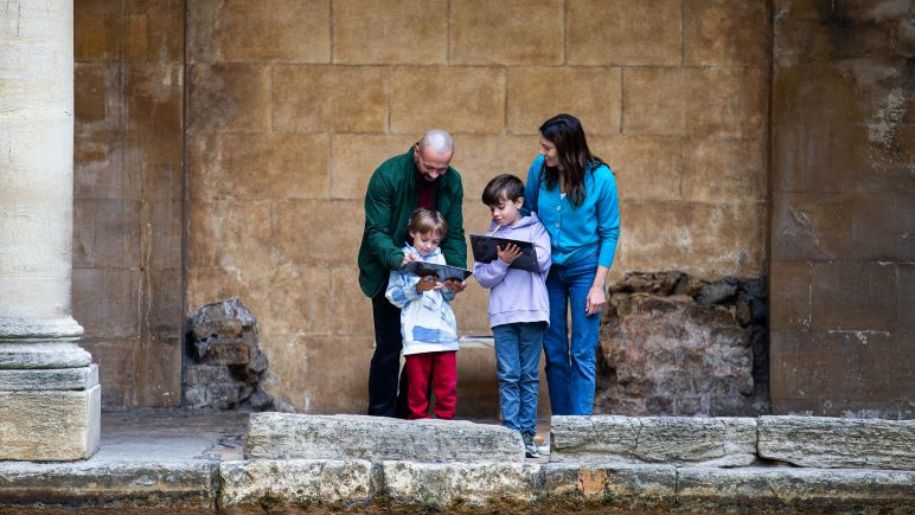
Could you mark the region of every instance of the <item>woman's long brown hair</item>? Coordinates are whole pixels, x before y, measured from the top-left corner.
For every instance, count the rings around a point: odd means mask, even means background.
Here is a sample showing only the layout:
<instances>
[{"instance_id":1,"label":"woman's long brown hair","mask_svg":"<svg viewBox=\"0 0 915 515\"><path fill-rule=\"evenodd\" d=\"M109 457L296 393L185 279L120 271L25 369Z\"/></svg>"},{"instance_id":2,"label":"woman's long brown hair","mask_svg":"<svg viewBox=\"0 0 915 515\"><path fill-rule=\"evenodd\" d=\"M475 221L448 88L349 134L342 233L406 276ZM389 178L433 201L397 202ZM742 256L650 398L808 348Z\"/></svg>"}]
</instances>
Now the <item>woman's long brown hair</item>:
<instances>
[{"instance_id":1,"label":"woman's long brown hair","mask_svg":"<svg viewBox=\"0 0 915 515\"><path fill-rule=\"evenodd\" d=\"M544 122L539 128L541 135L556 146L559 163L559 167L551 167L544 165L541 171L541 179L546 181L548 188L552 189L560 179L560 168L565 178L565 185L572 205L577 206L581 205L585 197L584 186L585 173L605 163L598 157L592 154L588 146L585 134L580 121L574 116L563 113L555 116Z\"/></svg>"}]
</instances>

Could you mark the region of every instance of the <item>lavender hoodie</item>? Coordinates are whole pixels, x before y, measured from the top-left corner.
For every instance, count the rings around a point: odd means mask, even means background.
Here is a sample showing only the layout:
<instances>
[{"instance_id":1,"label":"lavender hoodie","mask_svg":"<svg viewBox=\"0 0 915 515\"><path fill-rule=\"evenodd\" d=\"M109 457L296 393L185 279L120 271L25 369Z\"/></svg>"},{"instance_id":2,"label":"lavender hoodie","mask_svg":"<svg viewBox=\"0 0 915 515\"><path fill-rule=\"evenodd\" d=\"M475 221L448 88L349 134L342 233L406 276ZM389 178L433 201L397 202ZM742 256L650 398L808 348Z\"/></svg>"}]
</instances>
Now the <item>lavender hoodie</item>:
<instances>
[{"instance_id":1,"label":"lavender hoodie","mask_svg":"<svg viewBox=\"0 0 915 515\"><path fill-rule=\"evenodd\" d=\"M549 303L545 283L551 262L551 247L549 235L535 213L530 215L523 217L510 226L500 228L496 222L492 222L489 232L499 227L493 236L532 242L536 250L540 270L539 274L512 268L498 259L488 263L474 263L473 273L480 285L491 290L488 308L491 327L511 323L549 321Z\"/></svg>"}]
</instances>

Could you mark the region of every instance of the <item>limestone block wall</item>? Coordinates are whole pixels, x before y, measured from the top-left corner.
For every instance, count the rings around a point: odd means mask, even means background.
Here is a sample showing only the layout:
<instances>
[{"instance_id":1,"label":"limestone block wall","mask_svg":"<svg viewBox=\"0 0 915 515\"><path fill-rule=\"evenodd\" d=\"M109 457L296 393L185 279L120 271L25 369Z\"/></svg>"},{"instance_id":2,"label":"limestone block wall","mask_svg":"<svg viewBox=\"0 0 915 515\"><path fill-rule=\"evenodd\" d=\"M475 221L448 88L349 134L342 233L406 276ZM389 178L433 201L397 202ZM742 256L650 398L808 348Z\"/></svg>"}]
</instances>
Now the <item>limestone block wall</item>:
<instances>
[{"instance_id":1,"label":"limestone block wall","mask_svg":"<svg viewBox=\"0 0 915 515\"><path fill-rule=\"evenodd\" d=\"M181 256L183 165L183 43L185 2L178 0L75 0L75 121L73 277L73 314L85 328L84 346L99 364L103 406L173 406L181 403L181 330L183 321Z\"/></svg>"},{"instance_id":2,"label":"limestone block wall","mask_svg":"<svg viewBox=\"0 0 915 515\"><path fill-rule=\"evenodd\" d=\"M385 158L405 151L428 128L441 127L454 133L457 147L454 163L465 179L465 229L476 232L487 227L488 211L477 199L487 179L502 171L524 175L537 150L537 126L549 116L566 110L581 117L595 151L614 167L621 187L623 236L614 273L679 269L707 279L729 275L760 276L765 271L770 17L764 0L428 0L196 0L187 2L187 310L237 294L257 315L262 343L271 363L266 387L281 406L312 412L363 411L366 401L367 368L372 349L370 302L358 291L355 257L362 231L364 190L370 173ZM455 305L462 334L488 334L485 291L474 284ZM488 396L494 400L494 365L484 357L469 352L462 357L461 380L489 377Z\"/></svg>"},{"instance_id":3,"label":"limestone block wall","mask_svg":"<svg viewBox=\"0 0 915 515\"><path fill-rule=\"evenodd\" d=\"M915 412L912 402L915 380L911 359L915 349L915 124L915 60L915 12L911 2L812 2L779 0L775 3L773 111L773 216L771 226L771 395L775 413L806 412L825 414L913 418Z\"/></svg>"}]
</instances>

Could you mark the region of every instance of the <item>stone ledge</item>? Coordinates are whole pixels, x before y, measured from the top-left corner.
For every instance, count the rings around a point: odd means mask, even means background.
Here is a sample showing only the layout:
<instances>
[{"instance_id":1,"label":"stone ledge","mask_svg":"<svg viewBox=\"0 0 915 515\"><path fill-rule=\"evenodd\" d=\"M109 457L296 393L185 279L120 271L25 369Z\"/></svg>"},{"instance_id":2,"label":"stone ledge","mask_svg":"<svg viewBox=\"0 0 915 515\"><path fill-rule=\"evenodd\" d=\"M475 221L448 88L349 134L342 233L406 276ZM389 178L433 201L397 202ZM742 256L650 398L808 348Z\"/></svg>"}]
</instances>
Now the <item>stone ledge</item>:
<instances>
[{"instance_id":1,"label":"stone ledge","mask_svg":"<svg viewBox=\"0 0 915 515\"><path fill-rule=\"evenodd\" d=\"M154 463L124 462L100 464L44 464L7 462L0 464L0 512L4 508L40 508L123 509L167 507L175 512L197 511L211 513L215 507L216 487L216 463Z\"/></svg>"},{"instance_id":2,"label":"stone ledge","mask_svg":"<svg viewBox=\"0 0 915 515\"><path fill-rule=\"evenodd\" d=\"M681 507L698 511L726 507L742 511L754 512L767 511L872 512L887 510L893 513L907 513L915 502L915 471L907 471L816 469L799 469L787 467L766 468L758 467L727 469L689 467L678 469L677 499Z\"/></svg>"},{"instance_id":3,"label":"stone ledge","mask_svg":"<svg viewBox=\"0 0 915 515\"><path fill-rule=\"evenodd\" d=\"M245 438L244 454L246 458L277 459L362 459L374 461L403 460L423 462L514 463L524 463L523 441L518 433L500 426L460 421L425 420L413 421L356 415L317 416L280 413L255 413L250 415Z\"/></svg>"},{"instance_id":4,"label":"stone ledge","mask_svg":"<svg viewBox=\"0 0 915 515\"><path fill-rule=\"evenodd\" d=\"M382 462L381 496L385 502L395 505L438 510L459 508L484 508L509 513L527 506L535 505L542 489L542 471L540 465L514 464L500 464L452 463L442 464L402 462Z\"/></svg>"},{"instance_id":5,"label":"stone ledge","mask_svg":"<svg viewBox=\"0 0 915 515\"><path fill-rule=\"evenodd\" d=\"M731 469L691 466L603 464L514 464L420 463L389 461L372 463L364 460L252 460L219 462L193 461L165 463L122 462L60 464L0 463L0 512L39 513L48 508L140 512L220 513L305 512L421 512L438 511L469 513L611 512L633 510L640 512L722 512L907 513L915 500L915 471L820 469L801 469L785 466L759 466Z\"/></svg>"},{"instance_id":6,"label":"stone ledge","mask_svg":"<svg viewBox=\"0 0 915 515\"><path fill-rule=\"evenodd\" d=\"M717 466L746 466L756 461L756 419L748 418L631 417L614 416L557 416L552 418L550 462L619 463L657 463Z\"/></svg>"},{"instance_id":7,"label":"stone ledge","mask_svg":"<svg viewBox=\"0 0 915 515\"><path fill-rule=\"evenodd\" d=\"M915 420L896 421L872 419L847 419L822 417L775 416L759 417L759 434L758 451L760 457L785 462L804 467L829 468L858 468L915 470Z\"/></svg>"},{"instance_id":8,"label":"stone ledge","mask_svg":"<svg viewBox=\"0 0 915 515\"><path fill-rule=\"evenodd\" d=\"M228 513L238 513L257 512L304 506L343 509L371 503L374 491L372 463L362 460L341 461L325 460L254 460L222 462L219 466L220 491L218 503L220 508Z\"/></svg>"}]
</instances>

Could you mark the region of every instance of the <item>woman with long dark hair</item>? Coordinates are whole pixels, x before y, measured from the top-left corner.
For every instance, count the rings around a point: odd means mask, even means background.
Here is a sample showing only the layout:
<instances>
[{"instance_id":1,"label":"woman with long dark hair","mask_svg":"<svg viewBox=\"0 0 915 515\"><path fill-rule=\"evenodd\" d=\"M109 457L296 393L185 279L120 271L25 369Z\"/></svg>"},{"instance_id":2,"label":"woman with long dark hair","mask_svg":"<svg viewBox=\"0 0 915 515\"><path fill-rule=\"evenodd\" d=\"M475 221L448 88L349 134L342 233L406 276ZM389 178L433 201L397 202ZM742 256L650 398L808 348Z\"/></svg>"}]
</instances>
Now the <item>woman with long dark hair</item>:
<instances>
[{"instance_id":1,"label":"woman with long dark hair","mask_svg":"<svg viewBox=\"0 0 915 515\"><path fill-rule=\"evenodd\" d=\"M596 382L595 371L601 312L605 299L605 282L614 258L620 230L619 202L614 174L606 163L590 152L582 125L576 117L566 114L559 114L540 125L540 151L529 170L525 193L525 207L539 216L551 238L552 264L546 283L550 306L550 324L544 336L543 344L546 357L546 372L553 415L588 415L592 413ZM571 308L571 337L568 332L567 314Z\"/></svg>"}]
</instances>

